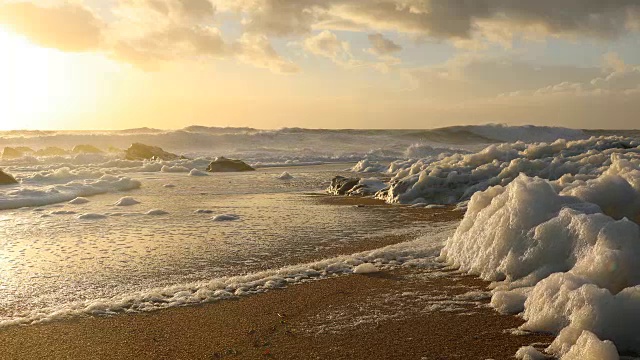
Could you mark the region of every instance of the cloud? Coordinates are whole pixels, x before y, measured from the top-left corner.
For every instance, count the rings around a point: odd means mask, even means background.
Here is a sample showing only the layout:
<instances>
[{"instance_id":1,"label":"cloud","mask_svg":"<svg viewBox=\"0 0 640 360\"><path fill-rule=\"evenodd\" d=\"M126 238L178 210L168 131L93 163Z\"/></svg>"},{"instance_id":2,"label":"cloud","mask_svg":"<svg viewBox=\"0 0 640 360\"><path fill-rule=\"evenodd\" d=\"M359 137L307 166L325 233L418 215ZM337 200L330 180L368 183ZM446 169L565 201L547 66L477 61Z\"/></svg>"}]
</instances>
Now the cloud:
<instances>
[{"instance_id":1,"label":"cloud","mask_svg":"<svg viewBox=\"0 0 640 360\"><path fill-rule=\"evenodd\" d=\"M260 68L268 69L275 73L288 74L299 72L299 67L291 61L283 58L274 50L266 36L262 35L245 33L235 45L235 51L240 60L244 62Z\"/></svg>"},{"instance_id":2,"label":"cloud","mask_svg":"<svg viewBox=\"0 0 640 360\"><path fill-rule=\"evenodd\" d=\"M245 24L247 31L279 36L283 36L307 34L311 32L311 26L321 17L323 12L327 10L327 5L332 1L327 1L327 4L317 0L260 0L256 1L245 1L245 5L239 8L249 16Z\"/></svg>"},{"instance_id":3,"label":"cloud","mask_svg":"<svg viewBox=\"0 0 640 360\"><path fill-rule=\"evenodd\" d=\"M341 67L350 69L357 68L372 68L382 72L388 72L391 67L400 63L399 59L389 56L382 56L381 61L375 62L369 62L357 59L352 54L350 44L346 41L339 40L336 34L327 30L325 30L317 34L306 38L303 42L303 47L308 52L323 57L328 58Z\"/></svg>"},{"instance_id":4,"label":"cloud","mask_svg":"<svg viewBox=\"0 0 640 360\"><path fill-rule=\"evenodd\" d=\"M368 39L372 47L368 50L372 53L376 55L388 55L398 51L403 50L401 46L386 38L380 32L375 34L369 34Z\"/></svg>"},{"instance_id":5,"label":"cloud","mask_svg":"<svg viewBox=\"0 0 640 360\"><path fill-rule=\"evenodd\" d=\"M494 98L502 94L532 92L542 88L558 84L558 78L570 83L581 82L587 82L602 73L600 68L580 68L569 66L540 66L516 59L501 57L491 57L479 55L467 54L455 57L443 64L431 67L410 69L405 72L416 91L416 96L439 101L464 101L474 99L489 99Z\"/></svg>"},{"instance_id":6,"label":"cloud","mask_svg":"<svg viewBox=\"0 0 640 360\"><path fill-rule=\"evenodd\" d=\"M90 11L79 4L66 3L56 7L41 7L29 2L17 2L0 4L0 26L5 26L17 33L24 35L34 43L43 47L54 48L69 52L80 52L98 49L102 44L102 31L105 25Z\"/></svg>"},{"instance_id":7,"label":"cloud","mask_svg":"<svg viewBox=\"0 0 640 360\"><path fill-rule=\"evenodd\" d=\"M609 52L603 55L603 59L604 65L606 70L610 69L618 72L627 71L627 66L624 61L620 58L619 54L614 52Z\"/></svg>"},{"instance_id":8,"label":"cloud","mask_svg":"<svg viewBox=\"0 0 640 360\"><path fill-rule=\"evenodd\" d=\"M338 61L347 60L351 57L350 52L350 47L348 43L344 41L340 41L335 34L328 30L324 30L316 35L309 37L304 40L304 46L306 50L314 54L328 58L338 62Z\"/></svg>"},{"instance_id":9,"label":"cloud","mask_svg":"<svg viewBox=\"0 0 640 360\"><path fill-rule=\"evenodd\" d=\"M348 43L338 39L333 31L340 29L368 32L371 45L368 51L380 58L373 67L388 69L401 61L391 55L401 50L401 46L381 34L386 31L452 42L455 46L479 50L496 43L506 47L517 37L587 37L609 39L640 29L640 3L636 0L564 0L515 1L511 0L208 0L111 0L108 6L94 11L82 0L56 0L57 6L45 6L35 1L5 2L0 5L0 24L27 37L37 44L66 51L93 51L105 53L114 58L147 67L159 62L201 57L237 57L240 61L280 72L292 73L297 66L276 53L271 44L273 37L302 37L305 51L327 58L344 67L359 67L372 65L354 58ZM241 34L223 34L220 29L220 13L226 13L221 19L238 19Z\"/></svg>"},{"instance_id":10,"label":"cloud","mask_svg":"<svg viewBox=\"0 0 640 360\"><path fill-rule=\"evenodd\" d=\"M235 4L230 6L231 0L224 0L223 7L232 8L244 14L246 30L277 36L290 36L310 33L313 29L324 30L340 29L377 30L389 30L454 41L474 39L503 42L519 33L525 36L552 36L612 38L638 27L640 16L640 3L635 0L613 0L609 1L595 0L571 1L544 0L530 1L495 0L380 0L374 1L348 0L234 0ZM462 42L466 47L470 44Z\"/></svg>"},{"instance_id":11,"label":"cloud","mask_svg":"<svg viewBox=\"0 0 640 360\"><path fill-rule=\"evenodd\" d=\"M246 33L237 41L226 42L218 28L206 24L215 14L215 6L208 0L119 0L111 12L115 19L107 24L88 8L77 2L64 2L56 7L44 7L31 2L0 4L0 26L6 26L15 32L24 35L36 44L70 52L91 51L100 52L115 60L132 64L147 70L155 70L164 62L199 57L222 58L236 58L242 62L279 73L293 73L299 71L299 66L283 58L274 49L265 35Z\"/></svg>"},{"instance_id":12,"label":"cloud","mask_svg":"<svg viewBox=\"0 0 640 360\"><path fill-rule=\"evenodd\" d=\"M229 45L225 43L218 29L204 26L187 27L177 24L146 33L139 37L128 39L118 38L113 45L105 50L109 55L119 60L125 61L146 69L153 69L161 61L177 60L190 57L206 56L221 58L232 54Z\"/></svg>"},{"instance_id":13,"label":"cloud","mask_svg":"<svg viewBox=\"0 0 640 360\"><path fill-rule=\"evenodd\" d=\"M215 13L215 8L209 0L119 0L119 6L139 9L153 11L165 17L176 19L186 19L201 20L213 17Z\"/></svg>"},{"instance_id":14,"label":"cloud","mask_svg":"<svg viewBox=\"0 0 640 360\"><path fill-rule=\"evenodd\" d=\"M587 96L618 96L622 97L632 94L636 95L640 93L640 66L630 66L626 64L614 53L608 53L603 56L604 64L602 71L608 71L604 76L597 76L581 81L570 81L566 80L536 89L530 89L514 91L499 95L502 97L511 97L570 96L574 97ZM566 76L559 75L556 77L566 79Z\"/></svg>"}]
</instances>

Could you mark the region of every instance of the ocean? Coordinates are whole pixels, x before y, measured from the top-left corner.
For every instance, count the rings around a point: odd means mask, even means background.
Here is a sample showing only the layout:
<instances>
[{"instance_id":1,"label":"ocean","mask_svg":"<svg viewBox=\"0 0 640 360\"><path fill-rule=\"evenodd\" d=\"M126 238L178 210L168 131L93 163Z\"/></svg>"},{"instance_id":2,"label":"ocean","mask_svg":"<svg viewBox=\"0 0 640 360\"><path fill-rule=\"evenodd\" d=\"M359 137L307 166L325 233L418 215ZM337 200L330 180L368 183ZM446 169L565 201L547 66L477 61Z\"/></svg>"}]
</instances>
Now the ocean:
<instances>
[{"instance_id":1,"label":"ocean","mask_svg":"<svg viewBox=\"0 0 640 360\"><path fill-rule=\"evenodd\" d=\"M634 332L634 321L640 321L640 227L640 141L636 131L602 131L526 126L485 125L426 130L356 130L213 128L194 126L179 130L138 129L118 131L13 131L0 133L0 147L4 148L0 168L18 179L18 184L0 186L0 326L5 327L94 315L114 315L204 303L259 293L301 282L365 271L378 271L399 266L454 267L492 282L492 305L498 312L522 315L527 322L522 329L562 334L551 353L560 354L580 342L582 331L597 335L594 347L611 340L622 351L640 352L640 339ZM367 206L335 205L324 201L333 177L356 178L358 192L380 201ZM123 150L135 142L152 145L185 157L173 160L125 160ZM241 159L257 169L252 173L206 173L207 165L217 156ZM420 216L424 211L442 208L466 212L463 220L436 223ZM403 239L393 246L385 242L390 236ZM613 318L628 319L614 324Z\"/></svg>"}]
</instances>

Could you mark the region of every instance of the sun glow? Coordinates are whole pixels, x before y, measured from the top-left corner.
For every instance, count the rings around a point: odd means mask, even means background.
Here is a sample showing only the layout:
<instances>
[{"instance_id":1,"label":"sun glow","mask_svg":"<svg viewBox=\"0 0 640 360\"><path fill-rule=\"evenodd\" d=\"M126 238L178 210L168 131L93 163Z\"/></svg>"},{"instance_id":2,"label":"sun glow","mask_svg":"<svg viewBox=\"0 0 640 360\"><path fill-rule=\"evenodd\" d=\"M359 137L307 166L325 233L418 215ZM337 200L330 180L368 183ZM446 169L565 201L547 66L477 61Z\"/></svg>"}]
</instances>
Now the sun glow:
<instances>
[{"instance_id":1,"label":"sun glow","mask_svg":"<svg viewBox=\"0 0 640 360\"><path fill-rule=\"evenodd\" d=\"M22 37L15 35L0 28L0 130L17 129L40 129L63 128L70 117L89 116L97 109L97 104L108 89L109 73L117 65L96 54L71 54L52 49L38 47Z\"/></svg>"}]
</instances>

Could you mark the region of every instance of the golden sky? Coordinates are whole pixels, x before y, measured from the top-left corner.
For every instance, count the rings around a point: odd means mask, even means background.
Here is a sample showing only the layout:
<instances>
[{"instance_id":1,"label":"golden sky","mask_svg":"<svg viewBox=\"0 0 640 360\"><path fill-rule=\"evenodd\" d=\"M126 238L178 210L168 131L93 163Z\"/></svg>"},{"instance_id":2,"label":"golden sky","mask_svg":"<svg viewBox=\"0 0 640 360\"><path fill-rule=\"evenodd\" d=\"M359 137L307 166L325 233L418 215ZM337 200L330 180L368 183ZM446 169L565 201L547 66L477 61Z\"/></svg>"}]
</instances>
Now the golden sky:
<instances>
[{"instance_id":1,"label":"golden sky","mask_svg":"<svg viewBox=\"0 0 640 360\"><path fill-rule=\"evenodd\" d=\"M70 0L21 1L0 0L0 129L115 129L141 127L179 128L194 124L218 126L345 128L421 128L480 123L538 124L590 128L639 128L640 99L640 3L634 0L535 1L463 0Z\"/></svg>"}]
</instances>

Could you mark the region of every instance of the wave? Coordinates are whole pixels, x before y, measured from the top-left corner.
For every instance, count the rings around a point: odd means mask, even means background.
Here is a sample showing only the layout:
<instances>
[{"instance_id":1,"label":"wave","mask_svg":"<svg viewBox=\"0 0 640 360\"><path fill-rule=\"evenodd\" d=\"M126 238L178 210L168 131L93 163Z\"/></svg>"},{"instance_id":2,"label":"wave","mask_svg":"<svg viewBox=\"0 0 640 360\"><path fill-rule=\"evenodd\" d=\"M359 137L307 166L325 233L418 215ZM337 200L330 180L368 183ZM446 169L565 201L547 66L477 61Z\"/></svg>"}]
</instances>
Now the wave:
<instances>
[{"instance_id":1,"label":"wave","mask_svg":"<svg viewBox=\"0 0 640 360\"><path fill-rule=\"evenodd\" d=\"M473 126L457 126L425 130L363 130L345 129L341 130L321 129L287 128L275 130L264 130L249 128L231 128L196 126L191 126L178 130L166 130L145 128L111 131L8 131L0 132L0 147L13 147L24 146L37 150L49 147L55 148L70 149L79 144L90 144L105 152L116 152L127 147L135 141L161 147L168 151L197 156L223 156L237 155L257 161L274 161L278 156L301 157L321 156L328 157L344 157L349 154L363 156L372 151L378 150L379 156L391 160L394 154L403 153L411 144L420 144L457 149L468 146L505 142L549 142L561 138L569 140L586 139L592 134L584 130L555 127L527 126L511 126L490 124ZM310 159L298 159L306 161Z\"/></svg>"},{"instance_id":2,"label":"wave","mask_svg":"<svg viewBox=\"0 0 640 360\"><path fill-rule=\"evenodd\" d=\"M20 185L10 186L5 186L0 189L0 210L40 206L70 201L78 197L83 197L106 193L130 190L139 188L141 184L139 181L128 178L109 175L103 175L99 179L78 181L72 181L65 184L33 187Z\"/></svg>"},{"instance_id":3,"label":"wave","mask_svg":"<svg viewBox=\"0 0 640 360\"><path fill-rule=\"evenodd\" d=\"M203 281L158 288L111 297L66 304L0 318L0 328L15 325L32 324L89 315L111 315L135 312L144 312L180 306L206 303L260 293L307 281L327 278L333 276L352 273L358 265L370 263L381 269L386 269L399 266L417 265L439 267L435 260L447 237L452 234L458 222L437 224L431 228L428 234L416 240L389 246L375 250L340 256L309 263L293 265L278 269L268 270L241 276L224 277Z\"/></svg>"}]
</instances>

